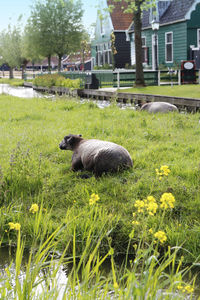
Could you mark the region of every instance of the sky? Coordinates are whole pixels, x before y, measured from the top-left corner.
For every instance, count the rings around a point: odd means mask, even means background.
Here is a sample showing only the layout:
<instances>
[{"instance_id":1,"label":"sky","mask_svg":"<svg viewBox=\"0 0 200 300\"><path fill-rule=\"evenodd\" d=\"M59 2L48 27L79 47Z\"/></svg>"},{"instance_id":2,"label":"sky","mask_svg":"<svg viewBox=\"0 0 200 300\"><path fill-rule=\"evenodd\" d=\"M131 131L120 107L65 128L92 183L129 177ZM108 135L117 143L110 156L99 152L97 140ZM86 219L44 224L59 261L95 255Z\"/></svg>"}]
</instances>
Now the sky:
<instances>
[{"instance_id":1,"label":"sky","mask_svg":"<svg viewBox=\"0 0 200 300\"><path fill-rule=\"evenodd\" d=\"M19 16L23 14L22 22L23 20L23 24L25 24L28 17L29 17L31 4L34 4L34 0L0 0L0 31L7 28L8 24L15 25ZM84 27L89 28L92 23L95 23L97 14L97 10L96 6L97 4L97 0L82 0L84 12L83 21Z\"/></svg>"}]
</instances>

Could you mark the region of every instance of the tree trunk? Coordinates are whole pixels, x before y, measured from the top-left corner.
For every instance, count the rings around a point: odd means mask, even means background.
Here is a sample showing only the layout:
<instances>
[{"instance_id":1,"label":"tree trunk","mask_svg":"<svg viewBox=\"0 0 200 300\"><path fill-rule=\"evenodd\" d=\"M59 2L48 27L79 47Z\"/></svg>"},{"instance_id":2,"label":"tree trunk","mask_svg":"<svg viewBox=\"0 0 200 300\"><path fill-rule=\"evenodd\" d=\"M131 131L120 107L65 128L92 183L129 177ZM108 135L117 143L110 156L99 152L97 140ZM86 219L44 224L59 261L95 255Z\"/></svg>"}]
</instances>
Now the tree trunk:
<instances>
[{"instance_id":1,"label":"tree trunk","mask_svg":"<svg viewBox=\"0 0 200 300\"><path fill-rule=\"evenodd\" d=\"M9 78L12 79L13 79L13 68L10 67L9 74Z\"/></svg>"},{"instance_id":2,"label":"tree trunk","mask_svg":"<svg viewBox=\"0 0 200 300\"><path fill-rule=\"evenodd\" d=\"M82 72L84 72L85 68L85 52L83 48L82 53L82 64L83 68L82 66Z\"/></svg>"},{"instance_id":3,"label":"tree trunk","mask_svg":"<svg viewBox=\"0 0 200 300\"><path fill-rule=\"evenodd\" d=\"M61 72L61 62L63 54L62 56L62 54L58 54L58 72Z\"/></svg>"},{"instance_id":4,"label":"tree trunk","mask_svg":"<svg viewBox=\"0 0 200 300\"><path fill-rule=\"evenodd\" d=\"M48 55L48 71L51 72L51 55Z\"/></svg>"},{"instance_id":5,"label":"tree trunk","mask_svg":"<svg viewBox=\"0 0 200 300\"><path fill-rule=\"evenodd\" d=\"M145 86L144 75L143 71L142 58L142 44L141 33L142 29L141 10L141 0L135 0L136 8L135 12L134 13L134 24L135 42L135 47L136 65L136 76L135 85L138 86Z\"/></svg>"},{"instance_id":6,"label":"tree trunk","mask_svg":"<svg viewBox=\"0 0 200 300\"><path fill-rule=\"evenodd\" d=\"M25 73L26 65L28 64L28 60L25 59L23 62L22 67L22 79L25 79L25 75L24 77Z\"/></svg>"}]
</instances>

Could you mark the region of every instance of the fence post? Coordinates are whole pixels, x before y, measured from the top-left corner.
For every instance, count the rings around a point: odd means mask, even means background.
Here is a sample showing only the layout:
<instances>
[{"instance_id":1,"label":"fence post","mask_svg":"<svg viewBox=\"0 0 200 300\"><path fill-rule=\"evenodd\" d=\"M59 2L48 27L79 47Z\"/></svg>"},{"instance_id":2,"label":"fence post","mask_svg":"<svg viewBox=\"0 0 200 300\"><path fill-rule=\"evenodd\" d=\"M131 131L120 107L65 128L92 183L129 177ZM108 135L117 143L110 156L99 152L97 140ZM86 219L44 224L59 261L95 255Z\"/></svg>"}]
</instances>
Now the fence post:
<instances>
[{"instance_id":1,"label":"fence post","mask_svg":"<svg viewBox=\"0 0 200 300\"><path fill-rule=\"evenodd\" d=\"M198 74L198 76L199 74L198 79L200 85L200 68Z\"/></svg>"},{"instance_id":2,"label":"fence post","mask_svg":"<svg viewBox=\"0 0 200 300\"><path fill-rule=\"evenodd\" d=\"M120 88L120 72L118 70L117 75L117 87Z\"/></svg>"},{"instance_id":3,"label":"fence post","mask_svg":"<svg viewBox=\"0 0 200 300\"><path fill-rule=\"evenodd\" d=\"M158 86L160 86L160 74L161 74L160 70L158 70Z\"/></svg>"},{"instance_id":4,"label":"fence post","mask_svg":"<svg viewBox=\"0 0 200 300\"><path fill-rule=\"evenodd\" d=\"M179 68L178 73L178 85L181 85L181 70Z\"/></svg>"}]
</instances>

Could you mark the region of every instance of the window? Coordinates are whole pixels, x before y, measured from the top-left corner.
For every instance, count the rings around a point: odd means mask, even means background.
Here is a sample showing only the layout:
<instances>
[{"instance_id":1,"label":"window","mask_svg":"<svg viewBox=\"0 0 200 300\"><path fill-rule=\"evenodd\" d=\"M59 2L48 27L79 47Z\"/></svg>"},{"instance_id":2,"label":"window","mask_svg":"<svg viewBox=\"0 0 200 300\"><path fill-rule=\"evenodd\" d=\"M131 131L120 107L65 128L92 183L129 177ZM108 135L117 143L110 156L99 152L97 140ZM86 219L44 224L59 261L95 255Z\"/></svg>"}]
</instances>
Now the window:
<instances>
[{"instance_id":1,"label":"window","mask_svg":"<svg viewBox=\"0 0 200 300\"><path fill-rule=\"evenodd\" d=\"M173 33L171 32L167 32L169 33L165 33L165 58L166 62L173 62Z\"/></svg>"},{"instance_id":2,"label":"window","mask_svg":"<svg viewBox=\"0 0 200 300\"><path fill-rule=\"evenodd\" d=\"M96 65L101 66L102 64L102 58L103 60L102 51L102 46L101 45L97 45L96 48Z\"/></svg>"},{"instance_id":3,"label":"window","mask_svg":"<svg viewBox=\"0 0 200 300\"><path fill-rule=\"evenodd\" d=\"M200 48L200 29L197 29L197 47Z\"/></svg>"},{"instance_id":4,"label":"window","mask_svg":"<svg viewBox=\"0 0 200 300\"><path fill-rule=\"evenodd\" d=\"M146 46L146 37L142 37L142 62L148 64L148 48Z\"/></svg>"},{"instance_id":5,"label":"window","mask_svg":"<svg viewBox=\"0 0 200 300\"><path fill-rule=\"evenodd\" d=\"M142 47L146 47L146 37L142 37Z\"/></svg>"},{"instance_id":6,"label":"window","mask_svg":"<svg viewBox=\"0 0 200 300\"><path fill-rule=\"evenodd\" d=\"M110 43L106 43L104 44L100 44L96 46L96 65L101 66L105 64L110 64L108 65L112 64L111 46L111 44Z\"/></svg>"}]
</instances>

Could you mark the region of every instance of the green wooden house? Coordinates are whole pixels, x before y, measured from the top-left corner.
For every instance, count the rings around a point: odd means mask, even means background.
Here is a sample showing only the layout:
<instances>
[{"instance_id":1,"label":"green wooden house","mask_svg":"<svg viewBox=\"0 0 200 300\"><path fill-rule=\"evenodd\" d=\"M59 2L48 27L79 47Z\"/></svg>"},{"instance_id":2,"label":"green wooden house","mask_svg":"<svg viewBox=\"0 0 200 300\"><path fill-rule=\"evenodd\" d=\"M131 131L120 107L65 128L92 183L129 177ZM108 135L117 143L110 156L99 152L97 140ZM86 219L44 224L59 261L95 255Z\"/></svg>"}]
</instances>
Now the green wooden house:
<instances>
[{"instance_id":1,"label":"green wooden house","mask_svg":"<svg viewBox=\"0 0 200 300\"><path fill-rule=\"evenodd\" d=\"M124 68L127 64L130 65L130 42L128 33L128 29L131 23L132 23L133 15L129 13L124 15L123 8L127 7L126 1L116 2L112 0L105 0L101 2L101 13L97 15L97 18L95 32L95 37L92 42L91 47L93 67L96 66L102 67L106 66L110 66L110 68ZM109 5L113 5L113 12L108 12Z\"/></svg>"},{"instance_id":2,"label":"green wooden house","mask_svg":"<svg viewBox=\"0 0 200 300\"><path fill-rule=\"evenodd\" d=\"M163 67L163 66L172 67L180 67L181 61L188 60L195 60L196 68L200 70L200 0L173 0L169 1L161 0L156 0L156 7L143 12L142 27L142 31L143 59L144 67L148 67L154 69L158 66ZM134 31L134 25L132 24L129 29L131 45L131 64L135 65L135 54ZM153 30L151 24L158 21L159 25L159 30Z\"/></svg>"}]
</instances>

